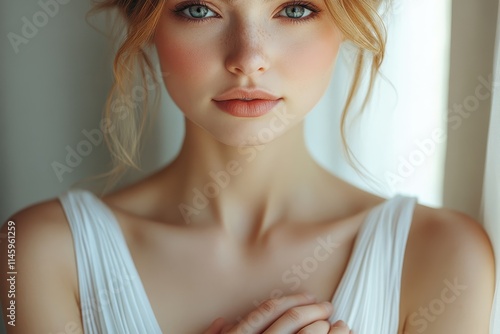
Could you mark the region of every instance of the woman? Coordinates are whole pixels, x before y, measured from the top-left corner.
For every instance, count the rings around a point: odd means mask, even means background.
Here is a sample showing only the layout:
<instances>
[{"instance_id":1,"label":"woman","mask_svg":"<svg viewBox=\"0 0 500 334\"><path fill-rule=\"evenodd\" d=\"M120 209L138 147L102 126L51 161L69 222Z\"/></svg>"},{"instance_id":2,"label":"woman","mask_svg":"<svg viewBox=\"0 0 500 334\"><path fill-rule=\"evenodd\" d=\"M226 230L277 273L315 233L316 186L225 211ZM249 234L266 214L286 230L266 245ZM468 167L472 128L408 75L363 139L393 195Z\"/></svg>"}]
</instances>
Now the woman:
<instances>
[{"instance_id":1,"label":"woman","mask_svg":"<svg viewBox=\"0 0 500 334\"><path fill-rule=\"evenodd\" d=\"M8 333L215 333L374 333L488 333L489 317L494 288L493 257L488 238L477 222L459 213L416 205L414 198L399 196L386 200L363 191L328 173L311 158L303 141L303 119L326 91L342 41L348 40L373 57L372 81L383 59L384 39L376 11L381 1L349 1L217 0L205 1L104 0L98 8L117 8L128 23L128 34L115 60L116 84L103 122L119 176L124 166L134 166L142 123L135 127L133 110L113 109L113 102L130 92L134 65L140 68L146 85L154 66L146 57L147 46L155 46L165 87L186 117L185 138L180 152L174 161L143 181L99 198L88 192L73 190L54 200L29 207L10 218L16 228L16 326L7 325ZM357 89L364 59L360 56L344 116ZM5 272L2 287L2 305L9 305L11 284ZM7 264L8 249L4 244L2 254Z\"/></svg>"}]
</instances>

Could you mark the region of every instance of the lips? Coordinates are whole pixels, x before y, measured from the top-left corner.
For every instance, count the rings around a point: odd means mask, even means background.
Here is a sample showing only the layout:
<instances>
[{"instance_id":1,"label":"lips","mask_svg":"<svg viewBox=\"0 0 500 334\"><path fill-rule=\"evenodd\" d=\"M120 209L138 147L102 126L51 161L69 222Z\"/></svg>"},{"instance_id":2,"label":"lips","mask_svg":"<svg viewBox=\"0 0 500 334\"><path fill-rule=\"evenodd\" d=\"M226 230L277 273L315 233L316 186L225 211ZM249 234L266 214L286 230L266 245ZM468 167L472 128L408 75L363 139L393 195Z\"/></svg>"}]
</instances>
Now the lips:
<instances>
[{"instance_id":1,"label":"lips","mask_svg":"<svg viewBox=\"0 0 500 334\"><path fill-rule=\"evenodd\" d=\"M276 95L262 89L234 88L214 98L213 101L220 110L237 117L258 117L266 114L271 111L274 107L282 101L282 99Z\"/></svg>"},{"instance_id":2,"label":"lips","mask_svg":"<svg viewBox=\"0 0 500 334\"><path fill-rule=\"evenodd\" d=\"M258 117L266 114L272 110L275 106L281 102L281 100L264 100L256 99L248 101L241 100L237 100L215 101L215 103L221 110L230 114L234 116L241 117Z\"/></svg>"}]
</instances>

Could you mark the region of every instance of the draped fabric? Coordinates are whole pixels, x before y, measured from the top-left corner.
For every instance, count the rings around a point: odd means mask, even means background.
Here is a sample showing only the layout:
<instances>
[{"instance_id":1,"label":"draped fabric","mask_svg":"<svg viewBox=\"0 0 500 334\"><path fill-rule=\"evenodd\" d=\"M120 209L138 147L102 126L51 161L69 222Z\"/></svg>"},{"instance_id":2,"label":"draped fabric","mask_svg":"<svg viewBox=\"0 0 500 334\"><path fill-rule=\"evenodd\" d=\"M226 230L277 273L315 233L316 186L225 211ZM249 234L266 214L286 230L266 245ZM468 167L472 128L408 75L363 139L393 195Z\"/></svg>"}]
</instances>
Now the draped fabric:
<instances>
[{"instance_id":1,"label":"draped fabric","mask_svg":"<svg viewBox=\"0 0 500 334\"><path fill-rule=\"evenodd\" d=\"M102 333L117 334L130 334L139 333L158 334L162 333L134 263L118 222L110 209L89 192L76 189L62 194L59 198L65 212L73 237L77 268L80 297L80 307L82 311L82 321L85 334L98 334Z\"/></svg>"},{"instance_id":2,"label":"draped fabric","mask_svg":"<svg viewBox=\"0 0 500 334\"><path fill-rule=\"evenodd\" d=\"M160 334L161 330L149 301L119 225L112 211L97 197L90 192L77 189L61 194L60 199L69 222L73 237L75 248L83 325L86 333L90 334L107 333L137 333ZM398 332L399 320L400 290L405 250L416 202L416 198L397 195L371 209L360 228L347 267L335 292L332 303L336 311L328 320L332 323L343 319L355 333L391 334ZM335 244L329 238L317 240L327 256L334 251ZM323 257L319 261L327 259Z\"/></svg>"}]
</instances>

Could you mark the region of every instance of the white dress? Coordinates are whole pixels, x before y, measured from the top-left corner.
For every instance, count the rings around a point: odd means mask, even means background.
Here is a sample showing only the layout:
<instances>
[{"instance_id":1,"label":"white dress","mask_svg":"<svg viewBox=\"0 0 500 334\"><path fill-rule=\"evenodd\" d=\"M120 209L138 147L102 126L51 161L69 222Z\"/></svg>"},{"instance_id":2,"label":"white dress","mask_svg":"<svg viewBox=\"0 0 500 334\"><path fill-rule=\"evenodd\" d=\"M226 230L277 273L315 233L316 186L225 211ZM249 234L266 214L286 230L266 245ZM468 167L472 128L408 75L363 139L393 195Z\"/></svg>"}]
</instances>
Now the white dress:
<instances>
[{"instance_id":1,"label":"white dress","mask_svg":"<svg viewBox=\"0 0 500 334\"><path fill-rule=\"evenodd\" d=\"M59 197L71 229L74 241L83 324L85 334L117 333L122 334L157 334L162 333L142 284L119 225L112 211L97 197L89 191L76 189L66 192ZM416 202L416 198L397 195L373 208L366 218L358 233L349 263L332 300L335 312L329 320L332 323L340 319L345 321L354 333L365 334L396 334L398 328L401 279L403 262L407 239Z\"/></svg>"}]
</instances>

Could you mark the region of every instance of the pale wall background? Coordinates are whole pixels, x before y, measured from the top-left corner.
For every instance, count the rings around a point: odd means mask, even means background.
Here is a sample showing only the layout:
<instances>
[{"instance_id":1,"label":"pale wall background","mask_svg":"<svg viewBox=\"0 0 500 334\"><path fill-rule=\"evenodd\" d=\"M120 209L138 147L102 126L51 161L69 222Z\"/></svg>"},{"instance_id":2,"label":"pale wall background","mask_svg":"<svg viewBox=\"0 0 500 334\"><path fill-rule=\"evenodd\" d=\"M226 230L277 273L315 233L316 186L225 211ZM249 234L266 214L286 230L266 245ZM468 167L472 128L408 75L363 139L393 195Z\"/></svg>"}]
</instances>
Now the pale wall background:
<instances>
[{"instance_id":1,"label":"pale wall background","mask_svg":"<svg viewBox=\"0 0 500 334\"><path fill-rule=\"evenodd\" d=\"M493 56L494 51L498 0L452 0L453 7L452 14L452 30L450 64L451 62L449 101L448 105L452 108L454 104L464 104L468 102L471 96L476 96L476 86L480 84L479 77L489 78L493 71ZM482 190L488 126L491 104L491 98L480 102L477 109L471 108L470 116L464 120L461 126L455 130L449 128L446 161L444 193L444 206L461 210L476 218L479 214Z\"/></svg>"}]
</instances>

